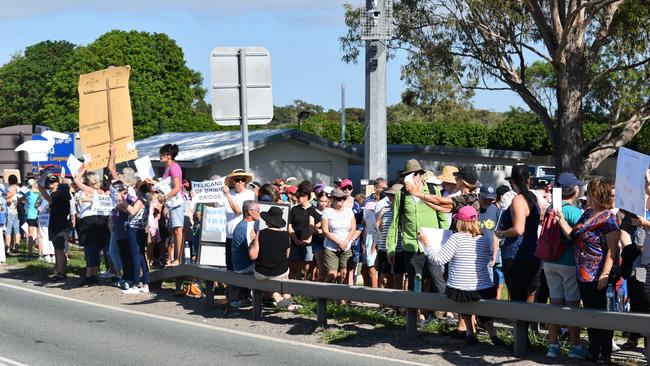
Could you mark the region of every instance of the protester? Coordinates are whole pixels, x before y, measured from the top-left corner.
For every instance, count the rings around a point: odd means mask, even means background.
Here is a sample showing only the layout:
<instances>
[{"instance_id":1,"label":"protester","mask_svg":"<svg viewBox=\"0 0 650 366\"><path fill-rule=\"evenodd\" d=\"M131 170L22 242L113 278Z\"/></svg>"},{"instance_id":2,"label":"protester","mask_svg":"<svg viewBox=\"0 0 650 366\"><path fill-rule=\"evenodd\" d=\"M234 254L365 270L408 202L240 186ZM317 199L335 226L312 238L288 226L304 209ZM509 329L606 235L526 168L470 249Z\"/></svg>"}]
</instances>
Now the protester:
<instances>
[{"instance_id":1,"label":"protester","mask_svg":"<svg viewBox=\"0 0 650 366\"><path fill-rule=\"evenodd\" d=\"M613 271L617 266L615 260L618 253L618 244L620 236L620 229L612 210L613 199L612 195L613 183L600 179L595 179L588 183L587 192L587 200L588 208L580 218L573 229L561 211L556 207L554 210L563 233L573 240L578 284L582 303L585 308L606 309L607 300L606 295L608 284L614 283L618 280ZM589 347L586 360L611 363L612 342L613 331L588 328Z\"/></svg>"},{"instance_id":2,"label":"protester","mask_svg":"<svg viewBox=\"0 0 650 366\"><path fill-rule=\"evenodd\" d=\"M286 222L282 217L282 211L279 207L273 206L266 212L259 214L266 224L267 228L259 231L258 235L256 235L250 248L250 259L255 261L254 268L254 275L257 280L285 280L289 278L288 260L290 247L289 233L284 229ZM275 291L272 295L275 306L286 308L290 311L295 311L300 309L301 305L295 304L290 294L281 294Z\"/></svg>"},{"instance_id":3,"label":"protester","mask_svg":"<svg viewBox=\"0 0 650 366\"><path fill-rule=\"evenodd\" d=\"M330 199L327 194L322 189L316 196L317 204L315 208L314 223L312 230L312 241L311 246L317 273L313 278L319 282L323 282L325 279L326 271L324 259L324 235L322 229L322 215L325 210L330 207Z\"/></svg>"},{"instance_id":4,"label":"protester","mask_svg":"<svg viewBox=\"0 0 650 366\"><path fill-rule=\"evenodd\" d=\"M403 187L403 184L394 184L389 189L384 192L389 203L379 210L377 214L377 224L380 235L375 266L379 274L378 286L384 288L392 288L402 290L404 283L405 264L401 232L398 232L393 264L388 261L387 248L386 242L390 226L393 219L393 205L396 195L400 193Z\"/></svg>"},{"instance_id":5,"label":"protester","mask_svg":"<svg viewBox=\"0 0 650 366\"><path fill-rule=\"evenodd\" d=\"M150 280L147 260L145 259L147 234L145 229L147 224L151 189L148 183L144 182L137 187L137 197L129 197L125 200L121 201L120 209L128 211L127 227L129 248L131 253L132 268L132 284L129 288L122 291L123 294L144 294L149 293L149 284Z\"/></svg>"},{"instance_id":6,"label":"protester","mask_svg":"<svg viewBox=\"0 0 650 366\"><path fill-rule=\"evenodd\" d=\"M169 247L167 266L175 266L181 264L183 249L183 229L185 224L186 198L182 190L183 173L181 167L175 160L179 152L179 147L175 144L165 144L159 150L159 154L160 162L165 165L165 170L163 174L162 179L170 178L170 182L171 189L168 193L164 194L164 200L169 201L178 196L180 199L180 204L174 207L167 207L168 211L168 225L171 231L173 245Z\"/></svg>"},{"instance_id":7,"label":"protester","mask_svg":"<svg viewBox=\"0 0 650 366\"><path fill-rule=\"evenodd\" d=\"M290 270L289 277L292 279L302 279L303 271L306 271L309 263L313 261L313 255L311 243L313 238L312 228L314 228L316 212L310 201L310 190L306 189L308 187L300 187L295 194L297 198L297 204L291 208L289 215L289 225L288 230L291 240L291 247L289 261L289 266Z\"/></svg>"},{"instance_id":8,"label":"protester","mask_svg":"<svg viewBox=\"0 0 650 366\"><path fill-rule=\"evenodd\" d=\"M18 213L18 179L15 175L11 174L8 178L9 185L6 189L6 197L7 213L5 225L5 242L7 249L7 254L14 252L18 252L20 243L20 221Z\"/></svg>"},{"instance_id":9,"label":"protester","mask_svg":"<svg viewBox=\"0 0 650 366\"><path fill-rule=\"evenodd\" d=\"M257 223L260 218L260 209L258 204L253 200L247 200L242 203L242 218L233 231L231 245L232 270L237 273L244 274L252 274L255 266L254 259L250 253L251 245L257 234L258 230ZM250 304L250 290L234 286L229 286L229 296L230 306L237 308L246 306Z\"/></svg>"},{"instance_id":10,"label":"protester","mask_svg":"<svg viewBox=\"0 0 650 366\"><path fill-rule=\"evenodd\" d=\"M496 203L497 197L497 193L493 186L489 185L485 185L480 188L479 195L479 202L480 206L479 215L479 225L482 230L484 235L489 237L493 244L493 256L491 266L493 269L493 279L497 292L496 298L499 299L500 293L500 288L501 284L499 274L496 269L497 264L500 264L499 241L495 234L494 234L501 215L501 211Z\"/></svg>"},{"instance_id":11,"label":"protester","mask_svg":"<svg viewBox=\"0 0 650 366\"><path fill-rule=\"evenodd\" d=\"M242 169L235 169L224 179L224 194L227 201L226 204L226 265L228 270L233 270L232 263L232 239L234 230L237 225L243 219L242 208L244 202L249 200L254 201L256 198L254 192L246 188L248 184L252 181L253 175Z\"/></svg>"},{"instance_id":12,"label":"protester","mask_svg":"<svg viewBox=\"0 0 650 366\"><path fill-rule=\"evenodd\" d=\"M562 242L566 247L563 254L560 254L557 260L545 260L543 264L544 272L548 285L551 304L578 307L580 302L580 295L576 275L576 266L572 241L567 237L562 237ZM577 179L575 175L566 172L559 175L555 183L556 187L562 188L562 215L572 229L576 225L582 215L582 211L574 205L579 192L580 187L587 183ZM559 340L560 325L548 324L549 342L547 357L556 358L561 356ZM581 347L580 337L580 329L576 327L568 327L572 347L568 357L576 359L585 359L586 353ZM555 207L549 206L549 212Z\"/></svg>"},{"instance_id":13,"label":"protester","mask_svg":"<svg viewBox=\"0 0 650 366\"><path fill-rule=\"evenodd\" d=\"M83 286L95 284L99 283L99 271L101 259L100 255L100 251L106 247L108 236L108 224L106 216L99 216L94 197L107 194L100 188L100 181L98 176L93 172L85 172L85 165L82 165L74 180L76 186L79 191L76 198L79 218L78 225L78 232L80 244L84 247L84 256L86 263L86 274L78 286Z\"/></svg>"},{"instance_id":14,"label":"protester","mask_svg":"<svg viewBox=\"0 0 650 366\"><path fill-rule=\"evenodd\" d=\"M478 221L478 213L473 206L464 206L454 215L455 233L438 249L429 244L429 239L420 231L419 238L425 248L425 253L430 261L438 265L443 265L449 263L447 285L444 292L448 298L457 302L476 301L482 299L495 299L496 291L492 278L492 269L490 265L493 261L493 245L491 236L482 236ZM478 317L481 324L489 333L494 344L503 344L502 340L498 337L491 318L483 317ZM472 345L478 342L470 315L462 313L466 326L466 343Z\"/></svg>"},{"instance_id":15,"label":"protester","mask_svg":"<svg viewBox=\"0 0 650 366\"><path fill-rule=\"evenodd\" d=\"M349 285L356 285L357 268L361 258L361 236L363 232L363 212L359 203L352 194L354 189L352 180L346 178L339 182L338 187L345 195L344 206L351 209L355 217L355 232L352 238L352 247L351 245L352 255L347 263L346 282Z\"/></svg>"},{"instance_id":16,"label":"protester","mask_svg":"<svg viewBox=\"0 0 650 366\"><path fill-rule=\"evenodd\" d=\"M353 213L351 209L345 206L346 194L338 188L334 188L331 194L331 207L324 210L321 219L322 230L325 237L324 244L325 249L324 254L325 267L327 271L326 282L333 282L338 281L345 284L348 262L352 255L351 249L353 240L356 233L356 221Z\"/></svg>"},{"instance_id":17,"label":"protester","mask_svg":"<svg viewBox=\"0 0 650 366\"><path fill-rule=\"evenodd\" d=\"M627 281L627 288L629 296L631 312L648 313L650 310L649 297L646 297L644 288L649 286L650 260L650 181L646 176L646 200L645 217L638 217L631 220L633 224L641 229L643 240L636 243L636 254L632 264L632 270ZM633 333L628 336L627 341L620 347L624 349L632 349L637 347L641 336L640 334ZM622 256L625 261L625 253L628 247L624 247ZM645 341L647 345L648 341L646 336Z\"/></svg>"},{"instance_id":18,"label":"protester","mask_svg":"<svg viewBox=\"0 0 650 366\"><path fill-rule=\"evenodd\" d=\"M387 255L389 263L394 266L402 265L405 269L407 274L407 288L413 292L416 274L422 276L426 267L426 257L419 247L417 237L418 232L422 227L433 228L446 228L446 219L442 213L439 214L422 200L411 193L417 190L419 195L440 195L440 192L430 192L429 186L421 182L421 176L424 172L419 162L412 158L405 163L405 169L401 173L402 179L412 179L412 184L415 188L410 191L403 189L396 195L392 207L392 221L389 227L386 244ZM403 264L396 263L396 250L398 239L401 234L404 252ZM442 291L442 287L437 290Z\"/></svg>"},{"instance_id":19,"label":"protester","mask_svg":"<svg viewBox=\"0 0 650 366\"><path fill-rule=\"evenodd\" d=\"M25 194L26 220L28 227L27 237L28 241L28 256L33 257L33 249L35 245L37 246L39 259L43 257L43 250L40 239L40 234L38 228L38 214L39 216L38 207L42 200L37 183L34 179L29 179L28 186L29 190Z\"/></svg>"},{"instance_id":20,"label":"protester","mask_svg":"<svg viewBox=\"0 0 650 366\"><path fill-rule=\"evenodd\" d=\"M48 231L48 235L55 249L55 273L49 278L54 281L59 281L67 278L67 256L65 252L65 248L66 242L70 234L71 225L70 216L70 202L72 198L70 191L70 187L66 184L60 184L58 179L55 175L48 174L44 179L44 186L39 186L40 191L44 199L49 203L50 213Z\"/></svg>"}]
</instances>

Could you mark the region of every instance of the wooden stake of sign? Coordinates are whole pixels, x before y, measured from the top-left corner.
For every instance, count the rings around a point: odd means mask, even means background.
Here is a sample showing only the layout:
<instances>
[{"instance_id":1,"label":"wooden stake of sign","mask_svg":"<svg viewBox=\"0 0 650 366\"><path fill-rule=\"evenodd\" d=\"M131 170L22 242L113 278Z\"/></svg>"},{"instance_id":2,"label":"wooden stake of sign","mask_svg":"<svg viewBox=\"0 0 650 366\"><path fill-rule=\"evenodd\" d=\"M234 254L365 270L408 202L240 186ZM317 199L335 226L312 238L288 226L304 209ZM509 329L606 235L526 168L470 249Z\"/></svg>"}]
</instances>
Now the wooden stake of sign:
<instances>
[{"instance_id":1,"label":"wooden stake of sign","mask_svg":"<svg viewBox=\"0 0 650 366\"><path fill-rule=\"evenodd\" d=\"M130 66L114 67L79 76L79 94L80 110L79 125L80 137L86 168L91 171L105 167L108 161L108 150L111 143L116 146L116 163L137 159L137 152L135 148L131 107L128 85Z\"/></svg>"}]
</instances>

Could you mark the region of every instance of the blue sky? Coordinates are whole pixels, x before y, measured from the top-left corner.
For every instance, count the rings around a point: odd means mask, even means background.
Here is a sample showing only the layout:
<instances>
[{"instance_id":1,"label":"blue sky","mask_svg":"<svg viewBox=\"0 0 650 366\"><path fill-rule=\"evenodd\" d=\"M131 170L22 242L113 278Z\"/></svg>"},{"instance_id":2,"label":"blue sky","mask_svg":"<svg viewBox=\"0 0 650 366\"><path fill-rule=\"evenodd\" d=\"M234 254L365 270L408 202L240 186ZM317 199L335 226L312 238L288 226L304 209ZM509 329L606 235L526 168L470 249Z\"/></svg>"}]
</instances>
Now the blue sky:
<instances>
[{"instance_id":1,"label":"blue sky","mask_svg":"<svg viewBox=\"0 0 650 366\"><path fill-rule=\"evenodd\" d=\"M211 48L222 46L263 46L270 50L272 61L274 105L287 105L297 98L333 109L340 109L340 84L346 83L346 106L364 107L364 65L343 64L338 38L345 34L343 0L117 0L107 1L85 0L0 0L2 7L0 14L0 64L7 63L13 54L32 44L45 40L66 40L76 44L88 44L104 33L114 29L167 33L183 49L188 66L202 73L207 89L210 76L209 59ZM476 107L498 111L508 110L511 105L522 106L522 102L513 92L477 92L474 102ZM400 67L405 61L403 55L389 61L387 74L388 104L398 104L404 85L400 79ZM347 0L355 5L360 5L363 0Z\"/></svg>"}]
</instances>

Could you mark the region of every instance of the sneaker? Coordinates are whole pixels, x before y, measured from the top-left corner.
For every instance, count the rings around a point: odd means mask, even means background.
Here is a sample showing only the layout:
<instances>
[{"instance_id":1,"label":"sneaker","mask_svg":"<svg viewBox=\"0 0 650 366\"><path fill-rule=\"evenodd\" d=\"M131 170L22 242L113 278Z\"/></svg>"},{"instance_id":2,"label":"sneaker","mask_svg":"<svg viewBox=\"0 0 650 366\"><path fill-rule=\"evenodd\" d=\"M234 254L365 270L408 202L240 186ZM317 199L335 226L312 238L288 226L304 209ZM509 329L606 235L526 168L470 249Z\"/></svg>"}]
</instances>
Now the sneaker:
<instances>
[{"instance_id":1,"label":"sneaker","mask_svg":"<svg viewBox=\"0 0 650 366\"><path fill-rule=\"evenodd\" d=\"M99 276L100 279L109 279L113 277L113 274L107 271L100 273Z\"/></svg>"},{"instance_id":2,"label":"sneaker","mask_svg":"<svg viewBox=\"0 0 650 366\"><path fill-rule=\"evenodd\" d=\"M129 282L125 280L121 279L119 282L119 283L118 287L124 290L127 290L132 287L131 286Z\"/></svg>"},{"instance_id":3,"label":"sneaker","mask_svg":"<svg viewBox=\"0 0 650 366\"><path fill-rule=\"evenodd\" d=\"M84 277L78 285L78 287L83 287L93 285L99 283L99 278L96 276L92 276L90 277Z\"/></svg>"},{"instance_id":4,"label":"sneaker","mask_svg":"<svg viewBox=\"0 0 650 366\"><path fill-rule=\"evenodd\" d=\"M587 353L585 349L581 346L572 346L571 350L568 355L569 358L574 359L585 360L587 355Z\"/></svg>"},{"instance_id":5,"label":"sneaker","mask_svg":"<svg viewBox=\"0 0 650 366\"><path fill-rule=\"evenodd\" d=\"M145 294L146 294L150 293L149 286L147 285L142 286L144 287L139 288L139 292Z\"/></svg>"},{"instance_id":6,"label":"sneaker","mask_svg":"<svg viewBox=\"0 0 650 366\"><path fill-rule=\"evenodd\" d=\"M139 294L141 293L139 288L135 286L128 289L122 291L122 294Z\"/></svg>"},{"instance_id":7,"label":"sneaker","mask_svg":"<svg viewBox=\"0 0 650 366\"><path fill-rule=\"evenodd\" d=\"M234 308L241 308L245 307L250 306L252 302L251 301L250 299L243 299L239 300L231 301L229 305Z\"/></svg>"},{"instance_id":8,"label":"sneaker","mask_svg":"<svg viewBox=\"0 0 650 366\"><path fill-rule=\"evenodd\" d=\"M550 358L557 358L561 356L562 355L559 344L550 344L548 348L548 350L546 356Z\"/></svg>"}]
</instances>

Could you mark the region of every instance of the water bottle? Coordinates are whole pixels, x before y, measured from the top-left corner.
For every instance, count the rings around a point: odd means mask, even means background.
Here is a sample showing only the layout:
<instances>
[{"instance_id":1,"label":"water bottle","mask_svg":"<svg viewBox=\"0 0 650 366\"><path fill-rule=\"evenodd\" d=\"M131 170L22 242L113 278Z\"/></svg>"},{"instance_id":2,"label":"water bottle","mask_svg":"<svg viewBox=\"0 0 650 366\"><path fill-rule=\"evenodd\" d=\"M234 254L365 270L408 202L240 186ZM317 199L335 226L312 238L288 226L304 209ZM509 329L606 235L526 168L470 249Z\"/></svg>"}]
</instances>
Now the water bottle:
<instances>
[{"instance_id":1,"label":"water bottle","mask_svg":"<svg viewBox=\"0 0 650 366\"><path fill-rule=\"evenodd\" d=\"M421 274L417 274L415 275L414 286L414 291L419 293L422 292L422 276Z\"/></svg>"},{"instance_id":2,"label":"water bottle","mask_svg":"<svg viewBox=\"0 0 650 366\"><path fill-rule=\"evenodd\" d=\"M606 305L607 311L614 311L616 310L615 299L615 293L614 288L612 284L609 284L606 291L607 302Z\"/></svg>"},{"instance_id":3,"label":"water bottle","mask_svg":"<svg viewBox=\"0 0 650 366\"><path fill-rule=\"evenodd\" d=\"M191 254L190 247L188 242L185 242L184 247L184 264L189 264L191 261Z\"/></svg>"},{"instance_id":4,"label":"water bottle","mask_svg":"<svg viewBox=\"0 0 650 366\"><path fill-rule=\"evenodd\" d=\"M624 312L628 311L626 308L625 298L625 294L623 291L619 291L617 298L617 304L619 313L620 312Z\"/></svg>"}]
</instances>

